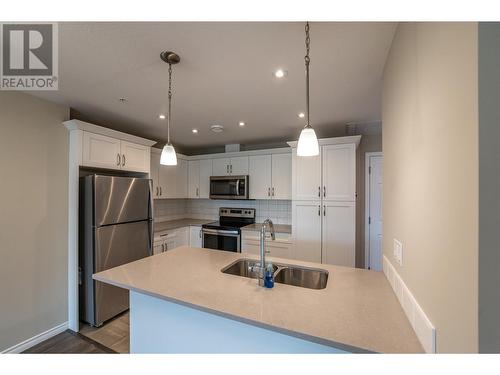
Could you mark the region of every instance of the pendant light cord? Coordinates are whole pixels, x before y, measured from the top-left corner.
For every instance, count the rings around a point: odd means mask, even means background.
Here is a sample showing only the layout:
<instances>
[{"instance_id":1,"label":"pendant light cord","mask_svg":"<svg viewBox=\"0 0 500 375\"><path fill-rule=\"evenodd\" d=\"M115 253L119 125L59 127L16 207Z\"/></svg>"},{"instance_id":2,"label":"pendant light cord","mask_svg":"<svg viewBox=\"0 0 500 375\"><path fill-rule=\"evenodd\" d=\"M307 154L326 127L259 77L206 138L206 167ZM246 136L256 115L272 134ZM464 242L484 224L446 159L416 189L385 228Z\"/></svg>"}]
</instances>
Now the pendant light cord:
<instances>
[{"instance_id":1,"label":"pendant light cord","mask_svg":"<svg viewBox=\"0 0 500 375\"><path fill-rule=\"evenodd\" d=\"M306 38L305 40L306 50L306 54L304 60L305 60L306 74L306 117L307 121L305 127L310 127L309 106L309 69L310 59L309 55L310 49L309 22L306 22L305 29Z\"/></svg>"},{"instance_id":2,"label":"pendant light cord","mask_svg":"<svg viewBox=\"0 0 500 375\"><path fill-rule=\"evenodd\" d=\"M169 71L168 69L169 76L169 80L168 99L168 108L167 127L167 144L170 144L170 130L171 114L171 110L172 90L172 66L173 65L169 64Z\"/></svg>"}]
</instances>

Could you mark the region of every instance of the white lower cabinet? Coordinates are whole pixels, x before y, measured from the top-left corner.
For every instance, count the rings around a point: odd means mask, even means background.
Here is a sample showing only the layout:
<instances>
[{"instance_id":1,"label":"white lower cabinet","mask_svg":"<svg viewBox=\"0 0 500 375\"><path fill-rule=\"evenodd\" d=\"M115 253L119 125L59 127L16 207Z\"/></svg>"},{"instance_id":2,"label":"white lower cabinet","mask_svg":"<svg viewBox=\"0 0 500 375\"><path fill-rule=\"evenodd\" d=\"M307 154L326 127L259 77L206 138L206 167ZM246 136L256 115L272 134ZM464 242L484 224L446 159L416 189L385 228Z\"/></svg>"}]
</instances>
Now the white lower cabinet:
<instances>
[{"instance_id":1,"label":"white lower cabinet","mask_svg":"<svg viewBox=\"0 0 500 375\"><path fill-rule=\"evenodd\" d=\"M201 227L199 226L190 226L189 229L189 246L192 247L201 248L202 246L202 236Z\"/></svg>"},{"instance_id":2,"label":"white lower cabinet","mask_svg":"<svg viewBox=\"0 0 500 375\"><path fill-rule=\"evenodd\" d=\"M155 255L181 246L185 246L189 245L189 227L184 227L176 229L162 232L156 235L154 241L153 251L153 255Z\"/></svg>"},{"instance_id":3,"label":"white lower cabinet","mask_svg":"<svg viewBox=\"0 0 500 375\"><path fill-rule=\"evenodd\" d=\"M318 201L294 201L292 207L292 227L294 252L294 257L299 260L321 263L321 226L322 222L321 209L321 203Z\"/></svg>"},{"instance_id":4,"label":"white lower cabinet","mask_svg":"<svg viewBox=\"0 0 500 375\"><path fill-rule=\"evenodd\" d=\"M293 223L292 227L295 259L307 261L351 267L355 267L355 202L331 201L294 201L292 208Z\"/></svg>"},{"instance_id":5,"label":"white lower cabinet","mask_svg":"<svg viewBox=\"0 0 500 375\"><path fill-rule=\"evenodd\" d=\"M270 256L288 259L293 259L293 253L291 235L287 233L276 233L276 238L274 241L269 238L266 239L266 249L269 253L266 254ZM256 255L260 254L260 236L259 232L251 231L242 231L242 245L241 249L242 253L247 253Z\"/></svg>"}]
</instances>

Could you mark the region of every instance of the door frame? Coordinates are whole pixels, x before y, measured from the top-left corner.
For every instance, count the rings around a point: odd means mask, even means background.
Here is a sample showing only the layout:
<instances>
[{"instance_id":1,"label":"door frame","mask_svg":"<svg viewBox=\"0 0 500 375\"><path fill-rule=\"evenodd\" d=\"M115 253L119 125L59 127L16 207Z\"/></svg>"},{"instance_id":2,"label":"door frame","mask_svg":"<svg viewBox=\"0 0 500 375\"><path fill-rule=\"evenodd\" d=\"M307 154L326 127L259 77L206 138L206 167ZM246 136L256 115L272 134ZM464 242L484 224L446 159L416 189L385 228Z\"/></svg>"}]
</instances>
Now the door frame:
<instances>
[{"instance_id":1,"label":"door frame","mask_svg":"<svg viewBox=\"0 0 500 375\"><path fill-rule=\"evenodd\" d=\"M364 262L364 268L368 269L370 264L369 259L370 255L369 226L370 200L370 175L369 170L371 157L383 157L383 152L366 152L365 155L365 200L364 204L365 210L365 235L364 239L365 245L364 253L365 251Z\"/></svg>"}]
</instances>

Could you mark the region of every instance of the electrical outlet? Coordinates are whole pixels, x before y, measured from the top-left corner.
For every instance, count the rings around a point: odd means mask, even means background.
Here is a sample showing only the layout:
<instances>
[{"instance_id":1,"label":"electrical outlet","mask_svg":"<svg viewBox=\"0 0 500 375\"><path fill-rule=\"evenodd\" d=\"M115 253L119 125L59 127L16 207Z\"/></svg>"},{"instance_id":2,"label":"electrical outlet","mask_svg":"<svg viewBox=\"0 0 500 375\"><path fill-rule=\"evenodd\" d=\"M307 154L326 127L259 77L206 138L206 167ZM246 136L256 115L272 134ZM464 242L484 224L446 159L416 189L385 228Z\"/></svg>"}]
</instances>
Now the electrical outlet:
<instances>
[{"instance_id":1,"label":"electrical outlet","mask_svg":"<svg viewBox=\"0 0 500 375\"><path fill-rule=\"evenodd\" d=\"M393 255L395 259L400 266L402 266L403 262L403 246L401 242L396 239L393 239L394 243Z\"/></svg>"}]
</instances>

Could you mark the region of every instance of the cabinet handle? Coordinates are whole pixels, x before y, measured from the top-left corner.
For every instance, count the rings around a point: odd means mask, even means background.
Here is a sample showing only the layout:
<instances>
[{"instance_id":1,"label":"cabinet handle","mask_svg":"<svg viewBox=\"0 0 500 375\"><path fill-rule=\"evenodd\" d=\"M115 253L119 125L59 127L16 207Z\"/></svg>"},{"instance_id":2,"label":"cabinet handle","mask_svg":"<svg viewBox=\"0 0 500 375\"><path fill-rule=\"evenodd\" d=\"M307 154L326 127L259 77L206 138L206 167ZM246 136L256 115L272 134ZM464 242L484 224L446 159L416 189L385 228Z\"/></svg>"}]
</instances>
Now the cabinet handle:
<instances>
[{"instance_id":1,"label":"cabinet handle","mask_svg":"<svg viewBox=\"0 0 500 375\"><path fill-rule=\"evenodd\" d=\"M271 195L271 188L268 188L268 197L272 196Z\"/></svg>"},{"instance_id":2,"label":"cabinet handle","mask_svg":"<svg viewBox=\"0 0 500 375\"><path fill-rule=\"evenodd\" d=\"M159 196L159 189L157 185L156 190L156 196Z\"/></svg>"},{"instance_id":3,"label":"cabinet handle","mask_svg":"<svg viewBox=\"0 0 500 375\"><path fill-rule=\"evenodd\" d=\"M120 154L117 154L117 166L120 166L121 162L121 159Z\"/></svg>"},{"instance_id":4,"label":"cabinet handle","mask_svg":"<svg viewBox=\"0 0 500 375\"><path fill-rule=\"evenodd\" d=\"M321 205L318 205L318 216L321 216Z\"/></svg>"},{"instance_id":5,"label":"cabinet handle","mask_svg":"<svg viewBox=\"0 0 500 375\"><path fill-rule=\"evenodd\" d=\"M326 205L324 205L323 208L323 216L326 216Z\"/></svg>"},{"instance_id":6,"label":"cabinet handle","mask_svg":"<svg viewBox=\"0 0 500 375\"><path fill-rule=\"evenodd\" d=\"M200 228L199 233L199 238L202 238L202 231Z\"/></svg>"},{"instance_id":7,"label":"cabinet handle","mask_svg":"<svg viewBox=\"0 0 500 375\"><path fill-rule=\"evenodd\" d=\"M199 197L199 189L197 186L196 191L196 196Z\"/></svg>"},{"instance_id":8,"label":"cabinet handle","mask_svg":"<svg viewBox=\"0 0 500 375\"><path fill-rule=\"evenodd\" d=\"M232 175L233 170L232 172L233 167L232 169L232 164L230 164L230 172Z\"/></svg>"},{"instance_id":9,"label":"cabinet handle","mask_svg":"<svg viewBox=\"0 0 500 375\"><path fill-rule=\"evenodd\" d=\"M162 187L160 186L159 190L160 188L160 196L162 196Z\"/></svg>"},{"instance_id":10,"label":"cabinet handle","mask_svg":"<svg viewBox=\"0 0 500 375\"><path fill-rule=\"evenodd\" d=\"M323 197L326 197L326 186L324 186L323 189Z\"/></svg>"},{"instance_id":11,"label":"cabinet handle","mask_svg":"<svg viewBox=\"0 0 500 375\"><path fill-rule=\"evenodd\" d=\"M125 166L126 158L125 160L125 156L123 153L122 158L122 166Z\"/></svg>"},{"instance_id":12,"label":"cabinet handle","mask_svg":"<svg viewBox=\"0 0 500 375\"><path fill-rule=\"evenodd\" d=\"M163 242L162 247L162 252L166 251L165 250L165 245Z\"/></svg>"},{"instance_id":13,"label":"cabinet handle","mask_svg":"<svg viewBox=\"0 0 500 375\"><path fill-rule=\"evenodd\" d=\"M272 195L274 198L275 194L274 187L272 187Z\"/></svg>"},{"instance_id":14,"label":"cabinet handle","mask_svg":"<svg viewBox=\"0 0 500 375\"><path fill-rule=\"evenodd\" d=\"M321 197L321 188L322 187L318 186L318 197Z\"/></svg>"}]
</instances>

